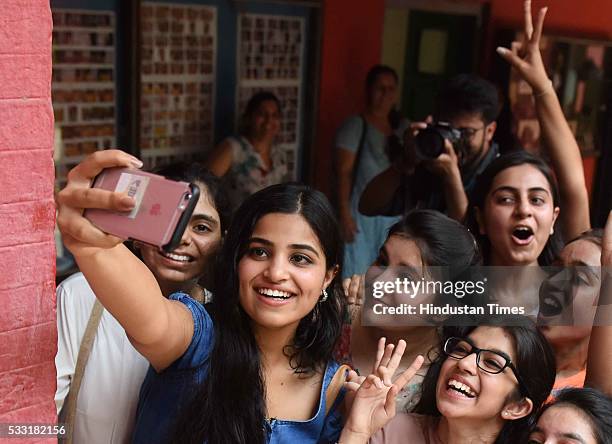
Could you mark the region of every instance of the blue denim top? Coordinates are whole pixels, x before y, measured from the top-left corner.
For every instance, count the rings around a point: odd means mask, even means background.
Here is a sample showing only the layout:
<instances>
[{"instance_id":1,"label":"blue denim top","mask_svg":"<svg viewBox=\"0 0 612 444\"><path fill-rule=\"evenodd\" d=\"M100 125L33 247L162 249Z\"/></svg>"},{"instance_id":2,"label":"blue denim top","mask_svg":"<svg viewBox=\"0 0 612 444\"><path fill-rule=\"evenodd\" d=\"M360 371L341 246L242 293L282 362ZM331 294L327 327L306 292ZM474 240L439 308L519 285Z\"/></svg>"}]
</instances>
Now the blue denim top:
<instances>
[{"instance_id":1,"label":"blue denim top","mask_svg":"<svg viewBox=\"0 0 612 444\"><path fill-rule=\"evenodd\" d=\"M209 357L214 344L214 333L213 322L204 306L182 293L175 293L169 297L184 304L191 311L194 321L194 335L188 348L180 358L159 374L151 366L141 388L132 443L167 443L171 437L174 422L185 405L189 403L197 388L207 377L209 364ZM270 444L322 443L337 442L342 428L342 419L338 408L344 395L343 390L326 416L325 393L339 365L334 361L329 361L324 374L318 410L314 417L305 421L293 421L278 419L270 419L265 425L268 431L268 440Z\"/></svg>"}]
</instances>

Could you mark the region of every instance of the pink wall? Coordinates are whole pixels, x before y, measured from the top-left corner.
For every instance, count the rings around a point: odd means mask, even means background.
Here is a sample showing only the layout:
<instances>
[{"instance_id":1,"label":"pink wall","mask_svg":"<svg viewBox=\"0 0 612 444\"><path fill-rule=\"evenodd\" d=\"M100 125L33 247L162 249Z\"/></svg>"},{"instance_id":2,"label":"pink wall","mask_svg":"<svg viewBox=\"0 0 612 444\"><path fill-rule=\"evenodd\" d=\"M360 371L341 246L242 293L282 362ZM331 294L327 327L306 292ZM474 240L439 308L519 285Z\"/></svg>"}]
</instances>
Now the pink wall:
<instances>
[{"instance_id":1,"label":"pink wall","mask_svg":"<svg viewBox=\"0 0 612 444\"><path fill-rule=\"evenodd\" d=\"M48 0L3 0L0 18L0 197L0 323L0 423L19 422L53 423L56 419L53 398L55 390L55 376L54 359L56 344L54 275L55 271L55 257L53 237L54 216L53 185L54 174L52 158L53 124L50 89L51 65L51 14Z\"/></svg>"},{"instance_id":2,"label":"pink wall","mask_svg":"<svg viewBox=\"0 0 612 444\"><path fill-rule=\"evenodd\" d=\"M334 135L343 120L351 114L360 111L363 103L364 82L366 74L371 66L380 62L382 34L384 17L384 1L358 0L326 0L323 9L323 36L321 62L321 77L319 97L319 115L317 127L317 143L314 169L312 178L315 186L325 191L330 191L332 170L331 165Z\"/></svg>"}]
</instances>

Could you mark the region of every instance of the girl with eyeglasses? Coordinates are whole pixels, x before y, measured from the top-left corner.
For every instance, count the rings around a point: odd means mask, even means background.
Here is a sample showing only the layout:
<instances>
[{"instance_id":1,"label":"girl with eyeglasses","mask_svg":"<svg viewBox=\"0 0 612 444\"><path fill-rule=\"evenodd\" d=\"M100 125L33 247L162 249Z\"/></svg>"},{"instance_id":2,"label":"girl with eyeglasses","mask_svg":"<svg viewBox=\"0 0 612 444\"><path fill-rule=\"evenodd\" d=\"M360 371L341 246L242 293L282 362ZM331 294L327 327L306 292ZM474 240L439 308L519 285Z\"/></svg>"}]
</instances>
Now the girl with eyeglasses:
<instances>
[{"instance_id":1,"label":"girl with eyeglasses","mask_svg":"<svg viewBox=\"0 0 612 444\"><path fill-rule=\"evenodd\" d=\"M530 427L551 390L555 377L555 364L553 352L546 340L531 321L524 317L505 317L504 322L514 326L487 326L446 328L440 346L442 351L432 363L423 382L422 398L413 413L395 415L395 401L387 396L397 390L386 381L374 386L363 383L357 392L340 440L342 444L365 443L371 435L371 443L397 444L407 442L414 444L447 444L451 443L514 444L526 441Z\"/></svg>"}]
</instances>

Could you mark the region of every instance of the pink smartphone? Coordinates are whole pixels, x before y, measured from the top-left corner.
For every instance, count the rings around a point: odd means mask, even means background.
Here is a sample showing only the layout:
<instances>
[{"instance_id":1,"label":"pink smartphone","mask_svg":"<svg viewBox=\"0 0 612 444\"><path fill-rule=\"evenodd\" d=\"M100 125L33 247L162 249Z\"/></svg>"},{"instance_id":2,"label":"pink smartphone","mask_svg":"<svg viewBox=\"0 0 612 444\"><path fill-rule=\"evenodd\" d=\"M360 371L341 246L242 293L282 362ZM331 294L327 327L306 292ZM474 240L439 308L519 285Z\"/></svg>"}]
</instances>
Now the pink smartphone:
<instances>
[{"instance_id":1,"label":"pink smartphone","mask_svg":"<svg viewBox=\"0 0 612 444\"><path fill-rule=\"evenodd\" d=\"M95 179L91 187L120 192L125 192L137 202L135 206L131 212L116 212L98 209L86 209L83 215L101 230L125 239L135 240L159 247L166 251L171 251L179 245L183 234L199 198L200 190L195 184L170 180L158 175L133 169L121 168L104 169Z\"/></svg>"}]
</instances>

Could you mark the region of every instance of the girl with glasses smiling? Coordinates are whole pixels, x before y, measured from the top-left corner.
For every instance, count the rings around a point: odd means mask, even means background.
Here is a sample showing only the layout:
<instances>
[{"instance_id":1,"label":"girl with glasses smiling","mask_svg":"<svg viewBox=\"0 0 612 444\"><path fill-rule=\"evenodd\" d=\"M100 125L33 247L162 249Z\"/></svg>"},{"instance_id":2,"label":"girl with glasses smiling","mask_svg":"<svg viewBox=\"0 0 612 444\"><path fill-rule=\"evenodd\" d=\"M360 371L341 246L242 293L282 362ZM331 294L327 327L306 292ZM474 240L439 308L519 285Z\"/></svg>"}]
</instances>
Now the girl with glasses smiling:
<instances>
[{"instance_id":1,"label":"girl with glasses smiling","mask_svg":"<svg viewBox=\"0 0 612 444\"><path fill-rule=\"evenodd\" d=\"M447 328L438 355L431 365L424 380L421 400L412 414L398 414L394 419L394 403L386 401L385 396L391 387L383 383L376 390L364 383L358 390L340 440L342 444L364 443L366 436L372 436L370 443L391 444L409 442L413 444L444 444L457 443L512 444L526 442L530 428L541 406L548 396L555 380L555 364L553 352L546 340L531 321L523 317L505 318L504 322L515 326L488 326ZM384 404L386 416L378 414Z\"/></svg>"}]
</instances>

